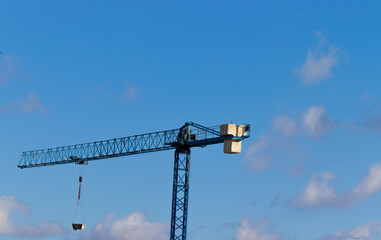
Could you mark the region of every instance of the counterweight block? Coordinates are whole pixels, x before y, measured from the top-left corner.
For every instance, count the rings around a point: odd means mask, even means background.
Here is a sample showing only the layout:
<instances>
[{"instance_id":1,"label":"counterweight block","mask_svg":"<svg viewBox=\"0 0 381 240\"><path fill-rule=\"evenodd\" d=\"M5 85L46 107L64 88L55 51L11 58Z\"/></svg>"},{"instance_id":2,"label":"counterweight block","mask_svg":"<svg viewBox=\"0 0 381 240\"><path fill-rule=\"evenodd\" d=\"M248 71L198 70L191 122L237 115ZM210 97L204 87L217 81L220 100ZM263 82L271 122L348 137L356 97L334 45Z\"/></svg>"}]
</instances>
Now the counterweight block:
<instances>
[{"instance_id":1,"label":"counterweight block","mask_svg":"<svg viewBox=\"0 0 381 240\"><path fill-rule=\"evenodd\" d=\"M249 126L245 125L238 125L238 126L234 124L222 124L224 125L220 125L220 135L223 136L231 136L236 137L241 139L234 139L236 138L228 139L224 140L224 153L231 154L240 153L241 151L241 140L247 136L247 131L249 131Z\"/></svg>"}]
</instances>

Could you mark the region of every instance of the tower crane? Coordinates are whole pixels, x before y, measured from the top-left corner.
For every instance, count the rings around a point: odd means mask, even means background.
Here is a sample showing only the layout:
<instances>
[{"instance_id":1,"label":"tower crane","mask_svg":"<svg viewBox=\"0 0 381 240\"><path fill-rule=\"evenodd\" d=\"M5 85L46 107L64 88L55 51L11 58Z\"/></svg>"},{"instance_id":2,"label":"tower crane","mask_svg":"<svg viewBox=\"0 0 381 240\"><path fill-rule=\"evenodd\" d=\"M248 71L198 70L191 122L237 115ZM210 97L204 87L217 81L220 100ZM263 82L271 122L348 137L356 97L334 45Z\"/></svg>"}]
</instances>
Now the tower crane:
<instances>
[{"instance_id":1,"label":"tower crane","mask_svg":"<svg viewBox=\"0 0 381 240\"><path fill-rule=\"evenodd\" d=\"M74 145L23 152L18 166L20 169L65 164L73 163L78 164L88 164L89 161L105 159L168 150L175 150L174 159L173 185L171 219L170 240L186 240L188 210L189 192L189 181L190 155L192 147L205 147L213 144L224 143L224 153L237 153L241 152L241 141L250 136L250 125L244 125L226 124L209 127L205 127L199 124L192 122L186 122L182 127L175 129L130 136L125 137Z\"/></svg>"}]
</instances>

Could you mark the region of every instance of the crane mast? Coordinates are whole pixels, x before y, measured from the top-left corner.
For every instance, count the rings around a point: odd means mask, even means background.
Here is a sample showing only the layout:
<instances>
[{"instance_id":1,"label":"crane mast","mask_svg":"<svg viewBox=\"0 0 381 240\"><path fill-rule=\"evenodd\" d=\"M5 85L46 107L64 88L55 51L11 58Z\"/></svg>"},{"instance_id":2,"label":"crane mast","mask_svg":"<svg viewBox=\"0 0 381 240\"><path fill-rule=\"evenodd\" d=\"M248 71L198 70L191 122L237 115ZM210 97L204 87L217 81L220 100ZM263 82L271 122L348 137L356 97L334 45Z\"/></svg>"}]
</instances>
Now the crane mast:
<instances>
[{"instance_id":1,"label":"crane mast","mask_svg":"<svg viewBox=\"0 0 381 240\"><path fill-rule=\"evenodd\" d=\"M212 144L224 143L224 153L239 153L241 150L241 141L250 136L250 125L241 125L227 124L210 127L205 127L193 122L186 122L181 128L131 136L68 146L23 152L18 166L20 169L65 164L73 163L80 164L88 164L89 161L105 159L175 149L171 220L170 240L186 240L187 226L189 191L189 181L190 155L192 147L205 147Z\"/></svg>"}]
</instances>

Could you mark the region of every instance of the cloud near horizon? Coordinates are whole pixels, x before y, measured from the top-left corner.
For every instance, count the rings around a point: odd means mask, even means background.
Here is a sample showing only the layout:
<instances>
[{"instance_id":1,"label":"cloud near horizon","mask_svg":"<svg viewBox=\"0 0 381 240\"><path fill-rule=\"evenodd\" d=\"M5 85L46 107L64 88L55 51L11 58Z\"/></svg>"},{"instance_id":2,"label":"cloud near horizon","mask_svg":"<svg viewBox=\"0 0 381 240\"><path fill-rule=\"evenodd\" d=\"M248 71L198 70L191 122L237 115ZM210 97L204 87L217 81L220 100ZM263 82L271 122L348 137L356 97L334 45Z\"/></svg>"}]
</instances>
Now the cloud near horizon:
<instances>
[{"instance_id":1,"label":"cloud near horizon","mask_svg":"<svg viewBox=\"0 0 381 240\"><path fill-rule=\"evenodd\" d=\"M345 193L339 194L336 190L329 182L337 177L332 172L326 172L314 174L311 179L306 188L295 197L292 202L292 206L296 208L303 209L325 207L339 208L339 209L352 207L352 206L369 197L377 192L381 191L381 161L375 164L370 168L369 172L356 186Z\"/></svg>"},{"instance_id":2,"label":"cloud near horizon","mask_svg":"<svg viewBox=\"0 0 381 240\"><path fill-rule=\"evenodd\" d=\"M298 68L294 69L294 74L298 77L302 79L302 84L307 85L320 82L333 77L332 68L337 65L338 61L338 55L339 49L332 46L326 47L326 40L323 36L321 32L314 33L320 40L318 46L313 50L309 49L307 53L306 60L304 64ZM323 48L328 48L325 52Z\"/></svg>"},{"instance_id":3,"label":"cloud near horizon","mask_svg":"<svg viewBox=\"0 0 381 240\"><path fill-rule=\"evenodd\" d=\"M318 239L319 240L379 240L381 237L381 221L372 221L368 223L360 225L352 229L344 231L342 230L337 231L335 234L323 237Z\"/></svg>"},{"instance_id":4,"label":"cloud near horizon","mask_svg":"<svg viewBox=\"0 0 381 240\"><path fill-rule=\"evenodd\" d=\"M244 218L243 218L240 224L237 228L235 234L235 240L279 240L280 236L269 229L271 223L267 220L263 220L256 223L251 223L249 219L246 217Z\"/></svg>"},{"instance_id":5,"label":"cloud near horizon","mask_svg":"<svg viewBox=\"0 0 381 240\"><path fill-rule=\"evenodd\" d=\"M30 224L15 224L10 213L17 211L21 213L25 216L29 215L29 211L27 205L23 204L18 201L12 196L0 196L0 236L14 236L32 238L40 238L62 234L65 231L61 224L54 222L40 222L36 225Z\"/></svg>"},{"instance_id":6,"label":"cloud near horizon","mask_svg":"<svg viewBox=\"0 0 381 240\"><path fill-rule=\"evenodd\" d=\"M98 223L84 234L80 238L80 240L105 240L103 239L112 240L133 240L137 239L142 240L165 240L169 239L169 224L165 223L149 222L146 216L142 213L138 212L135 212L130 215L126 217L118 219L114 219L116 215L109 215L102 221Z\"/></svg>"}]
</instances>

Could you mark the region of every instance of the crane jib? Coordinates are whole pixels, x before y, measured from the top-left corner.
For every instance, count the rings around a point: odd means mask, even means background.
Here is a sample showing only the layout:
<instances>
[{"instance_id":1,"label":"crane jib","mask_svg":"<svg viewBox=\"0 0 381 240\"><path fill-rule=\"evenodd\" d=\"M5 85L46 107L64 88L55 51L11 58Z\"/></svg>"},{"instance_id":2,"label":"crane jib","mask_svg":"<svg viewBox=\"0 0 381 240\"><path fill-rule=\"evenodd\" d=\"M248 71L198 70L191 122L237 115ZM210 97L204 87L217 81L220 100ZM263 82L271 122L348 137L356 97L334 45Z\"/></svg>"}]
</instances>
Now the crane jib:
<instances>
[{"instance_id":1,"label":"crane jib","mask_svg":"<svg viewBox=\"0 0 381 240\"><path fill-rule=\"evenodd\" d=\"M27 168L65 164L72 163L85 164L89 161L119 157L145 153L175 149L178 144L182 144L191 147L207 146L212 144L221 143L226 139L232 138L240 140L249 136L239 137L230 136L220 136L220 125L212 127L206 127L190 122L185 124L182 128L137 135L126 137L93 142L39 150L23 152L18 167L22 169ZM186 132L182 135L184 139L178 139L181 130L186 128Z\"/></svg>"}]
</instances>

